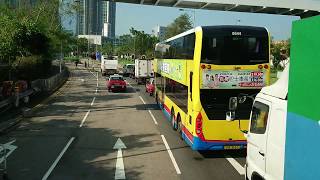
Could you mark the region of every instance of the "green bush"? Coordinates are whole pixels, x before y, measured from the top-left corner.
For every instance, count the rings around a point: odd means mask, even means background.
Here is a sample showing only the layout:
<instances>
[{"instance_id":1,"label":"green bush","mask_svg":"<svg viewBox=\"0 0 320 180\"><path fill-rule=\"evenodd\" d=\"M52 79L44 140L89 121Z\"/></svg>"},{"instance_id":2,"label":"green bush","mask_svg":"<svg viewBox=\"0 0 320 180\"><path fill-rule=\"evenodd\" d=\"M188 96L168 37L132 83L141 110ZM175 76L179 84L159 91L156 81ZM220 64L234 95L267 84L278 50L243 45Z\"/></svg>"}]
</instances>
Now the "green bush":
<instances>
[{"instance_id":1,"label":"green bush","mask_svg":"<svg viewBox=\"0 0 320 180\"><path fill-rule=\"evenodd\" d=\"M14 72L16 79L22 80L26 80L30 81L36 79L43 78L47 77L50 73L51 65L51 61L46 59L41 56L29 56L27 57L18 57L14 64L13 65Z\"/></svg>"},{"instance_id":2,"label":"green bush","mask_svg":"<svg viewBox=\"0 0 320 180\"><path fill-rule=\"evenodd\" d=\"M80 58L78 57L64 57L64 60L67 61L71 62L80 61Z\"/></svg>"},{"instance_id":3,"label":"green bush","mask_svg":"<svg viewBox=\"0 0 320 180\"><path fill-rule=\"evenodd\" d=\"M119 58L118 63L122 65L129 64L134 64L134 60L131 59Z\"/></svg>"}]
</instances>

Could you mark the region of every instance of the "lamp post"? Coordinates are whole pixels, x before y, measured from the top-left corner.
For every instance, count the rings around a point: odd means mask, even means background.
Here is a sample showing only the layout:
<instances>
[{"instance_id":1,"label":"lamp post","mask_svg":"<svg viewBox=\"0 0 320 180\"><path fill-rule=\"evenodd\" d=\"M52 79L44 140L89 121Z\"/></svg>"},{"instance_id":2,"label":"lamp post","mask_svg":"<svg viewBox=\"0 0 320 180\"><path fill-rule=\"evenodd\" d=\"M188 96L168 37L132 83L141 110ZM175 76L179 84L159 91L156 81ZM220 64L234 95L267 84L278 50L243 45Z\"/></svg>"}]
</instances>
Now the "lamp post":
<instances>
[{"instance_id":1,"label":"lamp post","mask_svg":"<svg viewBox=\"0 0 320 180\"><path fill-rule=\"evenodd\" d=\"M195 23L196 25L196 19L195 10L181 9L178 10L180 11L189 12L193 13L193 25L194 29L196 27Z\"/></svg>"},{"instance_id":2,"label":"lamp post","mask_svg":"<svg viewBox=\"0 0 320 180\"><path fill-rule=\"evenodd\" d=\"M76 11L77 13L77 38L79 37L80 31L80 9L79 11L80 7L80 0L76 0L73 2L77 3ZM80 61L79 49L79 45L77 41L77 55Z\"/></svg>"},{"instance_id":3,"label":"lamp post","mask_svg":"<svg viewBox=\"0 0 320 180\"><path fill-rule=\"evenodd\" d=\"M89 0L85 0L87 1L88 8L89 6L88 10L87 15L88 13L88 20L87 24L88 30L87 29L88 37L88 42L87 46L88 50L88 67L89 69L90 59L90 47L91 49L90 45L91 47L90 40L90 34L92 33L91 28L91 24L92 20L91 19L92 7Z\"/></svg>"},{"instance_id":4,"label":"lamp post","mask_svg":"<svg viewBox=\"0 0 320 180\"><path fill-rule=\"evenodd\" d=\"M97 13L96 14L96 35L95 39L97 39L99 26L99 12L100 14L99 8L99 4L98 6L99 1L97 1L96 4ZM97 54L98 45L97 42L95 42L96 45L95 50Z\"/></svg>"}]
</instances>

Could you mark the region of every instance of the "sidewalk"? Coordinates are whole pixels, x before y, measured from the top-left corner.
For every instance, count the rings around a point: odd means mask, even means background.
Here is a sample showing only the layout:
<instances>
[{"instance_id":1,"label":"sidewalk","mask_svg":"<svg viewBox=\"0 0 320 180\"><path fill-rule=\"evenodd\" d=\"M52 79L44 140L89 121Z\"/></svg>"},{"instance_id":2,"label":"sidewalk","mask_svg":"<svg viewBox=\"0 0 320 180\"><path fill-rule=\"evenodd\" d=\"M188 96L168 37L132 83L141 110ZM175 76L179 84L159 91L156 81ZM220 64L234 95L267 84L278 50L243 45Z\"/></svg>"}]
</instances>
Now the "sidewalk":
<instances>
[{"instance_id":1,"label":"sidewalk","mask_svg":"<svg viewBox=\"0 0 320 180\"><path fill-rule=\"evenodd\" d=\"M0 112L0 134L2 134L6 133L15 127L23 118L24 117L28 118L32 113L39 105L40 104L44 104L55 97L55 93L64 85L68 78L58 83L58 84L55 88L50 91L44 91L30 95L30 102L26 104L22 102L20 102L20 106L17 108L11 108L4 112Z\"/></svg>"}]
</instances>

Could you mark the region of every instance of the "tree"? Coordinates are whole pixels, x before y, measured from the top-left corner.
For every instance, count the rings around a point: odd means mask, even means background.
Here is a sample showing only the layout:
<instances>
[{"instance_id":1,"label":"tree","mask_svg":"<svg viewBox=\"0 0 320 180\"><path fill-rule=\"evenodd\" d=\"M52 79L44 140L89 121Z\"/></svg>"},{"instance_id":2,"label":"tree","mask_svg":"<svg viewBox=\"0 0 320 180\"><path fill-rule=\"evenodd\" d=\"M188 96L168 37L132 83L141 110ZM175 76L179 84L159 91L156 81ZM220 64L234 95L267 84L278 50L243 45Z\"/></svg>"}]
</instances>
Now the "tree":
<instances>
[{"instance_id":1,"label":"tree","mask_svg":"<svg viewBox=\"0 0 320 180\"><path fill-rule=\"evenodd\" d=\"M108 55L111 56L113 55L113 44L110 42L105 43L107 44L103 44L103 47L102 45L101 50L102 54Z\"/></svg>"},{"instance_id":2,"label":"tree","mask_svg":"<svg viewBox=\"0 0 320 180\"><path fill-rule=\"evenodd\" d=\"M9 64L9 73L12 70L16 70L16 76L17 78L20 72L29 72L25 69L32 69L34 66L39 72L39 76L44 75L49 72L49 69L51 65L51 60L59 52L62 44L64 52L68 52L75 49L75 39L71 34L66 32L62 29L59 14L60 0L41 0L34 6L24 6L14 9L10 8L5 5L0 7L0 64ZM29 79L35 78L30 74Z\"/></svg>"},{"instance_id":3,"label":"tree","mask_svg":"<svg viewBox=\"0 0 320 180\"><path fill-rule=\"evenodd\" d=\"M122 42L122 44L115 48L115 52L116 51L118 55L130 54L130 55L134 53L135 57L139 57L142 55L147 55L147 57L153 57L153 53L155 45L155 44L160 41L155 37L145 33L144 31L139 31L133 28L130 28L130 34L125 34L127 35L120 36L120 42Z\"/></svg>"},{"instance_id":4,"label":"tree","mask_svg":"<svg viewBox=\"0 0 320 180\"><path fill-rule=\"evenodd\" d=\"M281 61L285 60L290 57L290 39L283 41L276 41L272 40L271 45L271 54L273 57L273 65L275 69L281 69L281 67L279 65Z\"/></svg>"},{"instance_id":5,"label":"tree","mask_svg":"<svg viewBox=\"0 0 320 180\"><path fill-rule=\"evenodd\" d=\"M87 49L88 45L88 40L85 38L78 38L77 40L77 44L79 52L79 54L85 54L83 53L87 52L88 48Z\"/></svg>"},{"instance_id":6,"label":"tree","mask_svg":"<svg viewBox=\"0 0 320 180\"><path fill-rule=\"evenodd\" d=\"M17 34L17 32L18 22L14 19L13 19L8 15L2 14L1 12L0 17L0 43L0 63L8 63L9 59L15 56L16 51L17 49L15 43L15 38Z\"/></svg>"},{"instance_id":7,"label":"tree","mask_svg":"<svg viewBox=\"0 0 320 180\"><path fill-rule=\"evenodd\" d=\"M167 39L181 33L186 31L190 29L192 29L192 25L190 16L187 14L182 14L173 21L175 22L173 22L167 26L167 29L165 34L165 38Z\"/></svg>"}]
</instances>

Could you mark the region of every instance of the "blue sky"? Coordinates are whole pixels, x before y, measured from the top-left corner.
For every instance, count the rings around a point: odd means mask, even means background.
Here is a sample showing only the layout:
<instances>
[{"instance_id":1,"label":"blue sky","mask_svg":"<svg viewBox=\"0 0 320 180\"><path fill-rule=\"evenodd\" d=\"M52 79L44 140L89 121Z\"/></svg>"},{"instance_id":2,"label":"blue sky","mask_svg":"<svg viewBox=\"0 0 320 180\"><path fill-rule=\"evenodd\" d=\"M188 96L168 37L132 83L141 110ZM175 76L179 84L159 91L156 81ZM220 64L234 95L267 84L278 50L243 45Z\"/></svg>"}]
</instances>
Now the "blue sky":
<instances>
[{"instance_id":1,"label":"blue sky","mask_svg":"<svg viewBox=\"0 0 320 180\"><path fill-rule=\"evenodd\" d=\"M230 24L232 25L237 24L237 20L240 19L240 25L247 25L262 26L267 27L276 40L288 39L291 34L291 27L292 21L300 19L299 17L285 16L278 15L256 14L245 13L229 12L216 11L208 10L196 10L196 25L225 25ZM140 5L121 3L117 3L116 26L116 35L121 35L129 32L129 27L134 27L135 29L142 30L148 33L151 33L153 27L158 26L156 25L166 26L172 22L177 17L183 13L177 8L154 6ZM192 18L193 20L193 12L187 12Z\"/></svg>"},{"instance_id":2,"label":"blue sky","mask_svg":"<svg viewBox=\"0 0 320 180\"><path fill-rule=\"evenodd\" d=\"M213 11L207 10L196 10L196 25L232 25L237 24L238 19L241 20L239 24L244 25L262 26L268 28L272 36L277 40L284 40L289 38L291 34L291 27L292 21L300 19L299 17L285 16L278 15L258 14L245 13L231 12ZM116 22L116 35L120 35L129 33L129 29L133 27L138 30L142 30L147 33L151 33L152 29L157 25L166 26L172 22L176 18L180 15L186 12L181 12L178 8L174 8L157 6L152 6L131 4L121 3L117 3ZM75 32L76 23L75 18L70 18L70 17L63 20L64 27L67 29L73 29ZM193 12L187 12L191 17L193 19Z\"/></svg>"}]
</instances>

